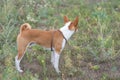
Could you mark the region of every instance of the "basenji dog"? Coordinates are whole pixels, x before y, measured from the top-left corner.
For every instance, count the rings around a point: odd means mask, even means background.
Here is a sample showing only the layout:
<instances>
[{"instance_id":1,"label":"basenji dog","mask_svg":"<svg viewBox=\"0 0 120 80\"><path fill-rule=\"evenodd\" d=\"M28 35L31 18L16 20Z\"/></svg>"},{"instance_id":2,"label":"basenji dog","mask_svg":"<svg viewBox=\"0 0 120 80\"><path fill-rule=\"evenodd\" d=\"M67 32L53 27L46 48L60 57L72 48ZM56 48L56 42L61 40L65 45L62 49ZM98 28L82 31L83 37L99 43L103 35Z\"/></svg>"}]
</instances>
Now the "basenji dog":
<instances>
[{"instance_id":1,"label":"basenji dog","mask_svg":"<svg viewBox=\"0 0 120 80\"><path fill-rule=\"evenodd\" d=\"M23 72L23 71L20 67L20 63L24 55L26 50L29 45L29 44L34 43L38 44L46 48L49 48L51 51L51 62L55 69L58 74L60 72L59 67L59 61L60 55L63 49L64 48L67 41L74 33L78 29L77 24L78 26L78 17L76 17L74 21L70 21L67 16L64 16L64 26L58 30L45 30L31 29L31 28L30 24L26 23L22 24L20 28L20 32L17 37L17 41L18 53L16 57L15 58L15 65L17 69L19 72Z\"/></svg>"}]
</instances>

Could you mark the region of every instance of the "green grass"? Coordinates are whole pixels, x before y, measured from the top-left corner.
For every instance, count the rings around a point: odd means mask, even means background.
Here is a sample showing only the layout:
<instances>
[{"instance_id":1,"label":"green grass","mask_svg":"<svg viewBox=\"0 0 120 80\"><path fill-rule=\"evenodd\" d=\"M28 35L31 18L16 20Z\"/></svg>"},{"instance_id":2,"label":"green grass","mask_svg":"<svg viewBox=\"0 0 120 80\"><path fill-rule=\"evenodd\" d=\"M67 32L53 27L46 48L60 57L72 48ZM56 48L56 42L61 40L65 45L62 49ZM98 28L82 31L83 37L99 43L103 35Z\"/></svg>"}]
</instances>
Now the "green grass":
<instances>
[{"instance_id":1,"label":"green grass","mask_svg":"<svg viewBox=\"0 0 120 80\"><path fill-rule=\"evenodd\" d=\"M120 1L118 0L107 0L107 2L103 1L99 2L91 2L91 0L83 1L85 0L31 0L1 0L0 3L0 57L0 80L36 80L41 79L46 80L53 79L58 80L70 78L74 79L78 79L89 80L89 79L94 80L94 78L93 77L89 77L83 68L82 69L82 65L85 67L89 67L86 65L90 62L92 62L91 68L97 65L98 69L94 68L92 70L96 69L96 71L100 70L101 68L100 63L105 62L107 63L110 60L116 60L119 55L120 51ZM29 69L25 70L24 74L22 74L18 73L15 69L14 60L15 55L17 54L16 39L17 35L19 32L20 25L26 22L30 23L31 26L32 24L32 28L49 29L58 29L62 26L64 25L63 18L64 15L66 15L72 20L77 16L79 16L79 31L75 33L75 34L69 41L70 46L67 45L63 52L62 52L60 64L60 68L63 72L64 76L61 77L57 75L55 75L55 71L52 67L48 67L50 63L50 56L49 51L47 51L43 50L43 48L36 46L28 50L23 60L23 64L24 63L28 61L28 63L32 63L34 57L36 59L38 63L42 68L42 72L37 73L37 72L31 73L33 72ZM103 75L98 79L102 80L106 80L111 79L108 75L109 74L102 73ZM115 67L119 67L119 65L114 65ZM84 76L88 76L88 78L84 77ZM119 78L114 78L117 79Z\"/></svg>"}]
</instances>

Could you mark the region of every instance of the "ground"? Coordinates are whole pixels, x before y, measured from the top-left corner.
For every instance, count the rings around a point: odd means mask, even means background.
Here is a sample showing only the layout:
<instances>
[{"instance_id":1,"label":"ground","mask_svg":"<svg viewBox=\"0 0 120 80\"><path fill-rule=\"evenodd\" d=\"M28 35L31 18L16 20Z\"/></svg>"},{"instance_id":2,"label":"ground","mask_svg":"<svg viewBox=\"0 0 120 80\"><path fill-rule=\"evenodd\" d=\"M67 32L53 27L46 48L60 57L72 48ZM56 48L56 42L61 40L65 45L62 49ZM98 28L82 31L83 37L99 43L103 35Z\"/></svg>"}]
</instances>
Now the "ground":
<instances>
[{"instance_id":1,"label":"ground","mask_svg":"<svg viewBox=\"0 0 120 80\"><path fill-rule=\"evenodd\" d=\"M120 80L120 0L53 0L0 0L0 56L0 80ZM59 66L62 73L58 75L55 71L50 61L51 53L52 52L44 50L41 46L36 45L28 48L25 55L22 60L21 63L21 67L24 71L23 73L19 73L15 68L15 64L14 59L17 54L17 48L16 39L19 32L20 25L27 22L28 23L32 26L32 28L40 29L45 30L54 29L58 29L64 25L63 18L65 15L69 17L70 20L74 20L76 16L79 16L78 32L77 32L71 37L69 41L68 40L69 44L70 45L66 44L65 48L61 54L60 61L60 66Z\"/></svg>"}]
</instances>

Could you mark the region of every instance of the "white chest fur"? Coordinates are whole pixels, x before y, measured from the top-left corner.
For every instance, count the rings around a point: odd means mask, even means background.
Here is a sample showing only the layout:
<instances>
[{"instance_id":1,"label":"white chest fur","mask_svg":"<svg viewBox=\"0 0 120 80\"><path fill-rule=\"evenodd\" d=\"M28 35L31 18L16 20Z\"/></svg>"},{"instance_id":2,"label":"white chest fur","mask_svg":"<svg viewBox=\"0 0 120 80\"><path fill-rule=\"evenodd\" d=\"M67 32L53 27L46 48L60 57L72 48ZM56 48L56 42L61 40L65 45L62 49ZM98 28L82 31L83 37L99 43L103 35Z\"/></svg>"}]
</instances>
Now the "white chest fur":
<instances>
[{"instance_id":1,"label":"white chest fur","mask_svg":"<svg viewBox=\"0 0 120 80\"><path fill-rule=\"evenodd\" d=\"M69 30L69 25L72 23L70 22L69 22L65 24L66 25L61 28L60 29L60 30L63 34L64 36L67 40L72 36L74 32L74 31ZM62 44L62 50L60 51L62 51L65 45L66 41L65 39L63 39Z\"/></svg>"}]
</instances>

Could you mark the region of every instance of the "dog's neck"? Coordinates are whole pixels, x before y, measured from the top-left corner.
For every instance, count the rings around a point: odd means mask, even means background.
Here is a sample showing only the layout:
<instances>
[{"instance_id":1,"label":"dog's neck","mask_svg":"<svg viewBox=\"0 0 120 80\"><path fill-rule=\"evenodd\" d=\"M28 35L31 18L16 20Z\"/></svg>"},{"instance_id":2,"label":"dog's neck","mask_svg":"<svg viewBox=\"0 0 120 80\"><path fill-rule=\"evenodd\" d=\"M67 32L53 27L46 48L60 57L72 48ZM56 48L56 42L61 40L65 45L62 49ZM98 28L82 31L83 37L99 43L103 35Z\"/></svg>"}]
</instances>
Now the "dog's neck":
<instances>
[{"instance_id":1,"label":"dog's neck","mask_svg":"<svg viewBox=\"0 0 120 80\"><path fill-rule=\"evenodd\" d=\"M60 27L60 31L63 33L64 36L67 40L73 35L74 31L69 30L69 26L71 23L72 22L67 22L61 29Z\"/></svg>"}]
</instances>

